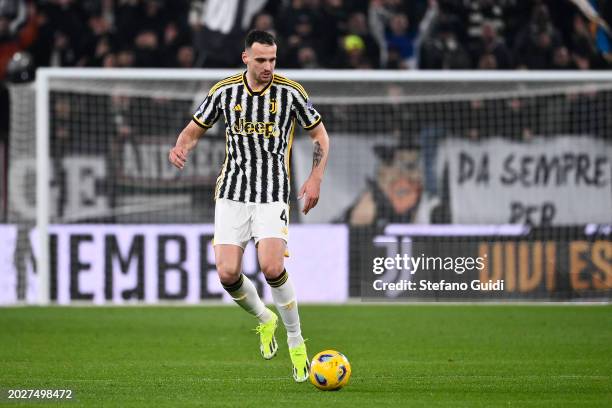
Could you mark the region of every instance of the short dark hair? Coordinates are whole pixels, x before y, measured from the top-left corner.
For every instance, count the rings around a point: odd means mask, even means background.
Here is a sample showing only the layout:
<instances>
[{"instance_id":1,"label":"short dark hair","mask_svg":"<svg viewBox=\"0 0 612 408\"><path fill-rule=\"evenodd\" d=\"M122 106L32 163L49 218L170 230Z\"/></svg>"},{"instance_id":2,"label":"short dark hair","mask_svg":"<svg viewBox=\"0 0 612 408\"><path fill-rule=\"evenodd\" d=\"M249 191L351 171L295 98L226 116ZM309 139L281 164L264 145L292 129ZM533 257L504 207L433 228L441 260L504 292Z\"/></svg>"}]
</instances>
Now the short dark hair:
<instances>
[{"instance_id":1,"label":"short dark hair","mask_svg":"<svg viewBox=\"0 0 612 408\"><path fill-rule=\"evenodd\" d=\"M245 39L245 49L250 48L255 42L268 45L275 45L276 43L275 37L270 33L265 31L259 30L251 30L247 35Z\"/></svg>"}]
</instances>

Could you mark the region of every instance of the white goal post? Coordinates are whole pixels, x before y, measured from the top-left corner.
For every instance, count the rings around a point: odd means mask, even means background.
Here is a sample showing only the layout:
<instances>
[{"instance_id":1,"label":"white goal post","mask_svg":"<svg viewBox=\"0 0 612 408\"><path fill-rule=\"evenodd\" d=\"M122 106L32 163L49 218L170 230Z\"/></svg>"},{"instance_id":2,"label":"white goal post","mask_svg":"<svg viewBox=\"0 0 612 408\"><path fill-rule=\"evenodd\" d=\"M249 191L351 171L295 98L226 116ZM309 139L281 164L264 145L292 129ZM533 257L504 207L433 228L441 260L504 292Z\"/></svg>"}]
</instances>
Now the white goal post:
<instances>
[{"instance_id":1,"label":"white goal post","mask_svg":"<svg viewBox=\"0 0 612 408\"><path fill-rule=\"evenodd\" d=\"M612 90L612 72L544 71L376 71L354 70L341 71L323 70L278 70L282 75L304 84L315 104L320 103L334 104L339 103L363 104L394 103L420 103L420 101L465 100L472 98L497 98L501 95L547 94L553 92L561 93L596 83L597 89ZM42 68L37 70L35 89L36 93L36 226L38 246L36 263L38 286L39 303L44 305L50 302L49 238L50 220L51 182L50 124L51 120L50 93L71 82L79 82L74 86L86 86L88 81L99 83L112 83L116 81L127 83L175 81L215 82L233 74L238 70L112 69ZM384 92L376 94L376 90L384 84L400 84L406 88L419 87L414 93L406 92L400 95L389 95ZM360 87L362 83L372 84L368 90L362 91ZM319 84L314 88L311 84Z\"/></svg>"}]
</instances>

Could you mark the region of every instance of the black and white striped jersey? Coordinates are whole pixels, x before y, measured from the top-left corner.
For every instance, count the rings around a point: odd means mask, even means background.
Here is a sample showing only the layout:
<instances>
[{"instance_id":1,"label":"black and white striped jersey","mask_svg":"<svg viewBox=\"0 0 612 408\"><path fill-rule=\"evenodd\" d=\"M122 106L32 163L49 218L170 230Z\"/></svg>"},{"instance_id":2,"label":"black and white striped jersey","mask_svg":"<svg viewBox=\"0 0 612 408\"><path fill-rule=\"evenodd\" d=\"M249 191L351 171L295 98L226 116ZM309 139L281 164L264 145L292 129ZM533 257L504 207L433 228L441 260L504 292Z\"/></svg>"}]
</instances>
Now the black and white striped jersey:
<instances>
[{"instance_id":1,"label":"black and white striped jersey","mask_svg":"<svg viewBox=\"0 0 612 408\"><path fill-rule=\"evenodd\" d=\"M215 198L226 198L234 201L255 203L282 202L288 203L290 190L289 176L290 172L290 154L296 122L305 129L312 129L321 122L321 116L312 105L304 88L296 82L275 74L272 81L263 89L257 92L250 89L246 80L246 73L240 73L222 80L213 86L205 99L193 115L193 120L203 128L210 128L223 115L225 120L226 132L226 157L218 178L215 191Z\"/></svg>"}]
</instances>

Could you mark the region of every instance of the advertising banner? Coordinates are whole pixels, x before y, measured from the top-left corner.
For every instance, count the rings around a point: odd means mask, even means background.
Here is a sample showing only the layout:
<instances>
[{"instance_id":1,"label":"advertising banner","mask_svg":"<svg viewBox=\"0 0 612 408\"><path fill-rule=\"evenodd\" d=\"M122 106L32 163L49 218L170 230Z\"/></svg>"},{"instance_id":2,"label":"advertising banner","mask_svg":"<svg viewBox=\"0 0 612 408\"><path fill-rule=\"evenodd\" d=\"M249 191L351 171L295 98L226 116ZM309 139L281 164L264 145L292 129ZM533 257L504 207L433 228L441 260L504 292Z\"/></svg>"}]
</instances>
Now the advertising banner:
<instances>
[{"instance_id":1,"label":"advertising banner","mask_svg":"<svg viewBox=\"0 0 612 408\"><path fill-rule=\"evenodd\" d=\"M111 303L115 304L136 303L181 302L195 304L203 300L221 299L230 302L230 298L220 285L216 270L212 245L213 225L101 225L55 225L50 227L51 257L51 299L60 304L69 304L76 301L98 304ZM342 225L329 226L292 226L290 230L289 252L285 265L292 278L300 302L344 302L348 296L348 229ZM272 301L270 290L258 266L255 248L252 243L246 248L243 259L243 273L251 278L267 303ZM36 283L36 276L31 269L27 280L33 287ZM36 232L32 231L30 238L32 247L36 249ZM35 290L28 290L28 301L35 300Z\"/></svg>"},{"instance_id":2,"label":"advertising banner","mask_svg":"<svg viewBox=\"0 0 612 408\"><path fill-rule=\"evenodd\" d=\"M535 230L519 225L421 225L391 224L384 228L349 228L345 225L297 225L290 229L289 256L284 263L292 277L300 302L344 302L351 297L365 301L472 300L498 301L527 300L609 301L612 297L612 243L609 224L590 224L580 231L557 228ZM209 300L232 301L219 283L214 262L212 225L115 225L92 224L88 225L53 225L50 229L50 297L57 304L137 304L178 303L195 304ZM17 303L17 271L14 264L17 229L12 225L0 225L0 305ZM244 252L243 271L254 283L267 302L272 301L269 287L258 267L255 248L251 243ZM25 256L25 302L36 303L39 279L30 256ZM36 231L30 231L30 244L36 256Z\"/></svg>"}]
</instances>

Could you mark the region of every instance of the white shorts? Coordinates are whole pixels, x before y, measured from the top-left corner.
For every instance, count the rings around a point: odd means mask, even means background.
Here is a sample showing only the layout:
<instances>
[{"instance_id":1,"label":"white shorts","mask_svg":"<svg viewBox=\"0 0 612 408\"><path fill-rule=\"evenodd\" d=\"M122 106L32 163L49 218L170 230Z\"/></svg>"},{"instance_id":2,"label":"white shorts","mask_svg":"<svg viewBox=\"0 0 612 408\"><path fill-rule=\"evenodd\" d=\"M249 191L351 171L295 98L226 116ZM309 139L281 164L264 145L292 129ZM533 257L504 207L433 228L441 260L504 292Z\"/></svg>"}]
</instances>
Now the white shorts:
<instances>
[{"instance_id":1,"label":"white shorts","mask_svg":"<svg viewBox=\"0 0 612 408\"><path fill-rule=\"evenodd\" d=\"M255 238L255 245L260 240L266 238L282 238L287 244L289 239L288 225L289 209L288 205L282 202L264 203L244 203L222 198L217 198L215 208L215 218L214 245L223 244L230 244L239 246L244 249L251 238Z\"/></svg>"}]
</instances>

